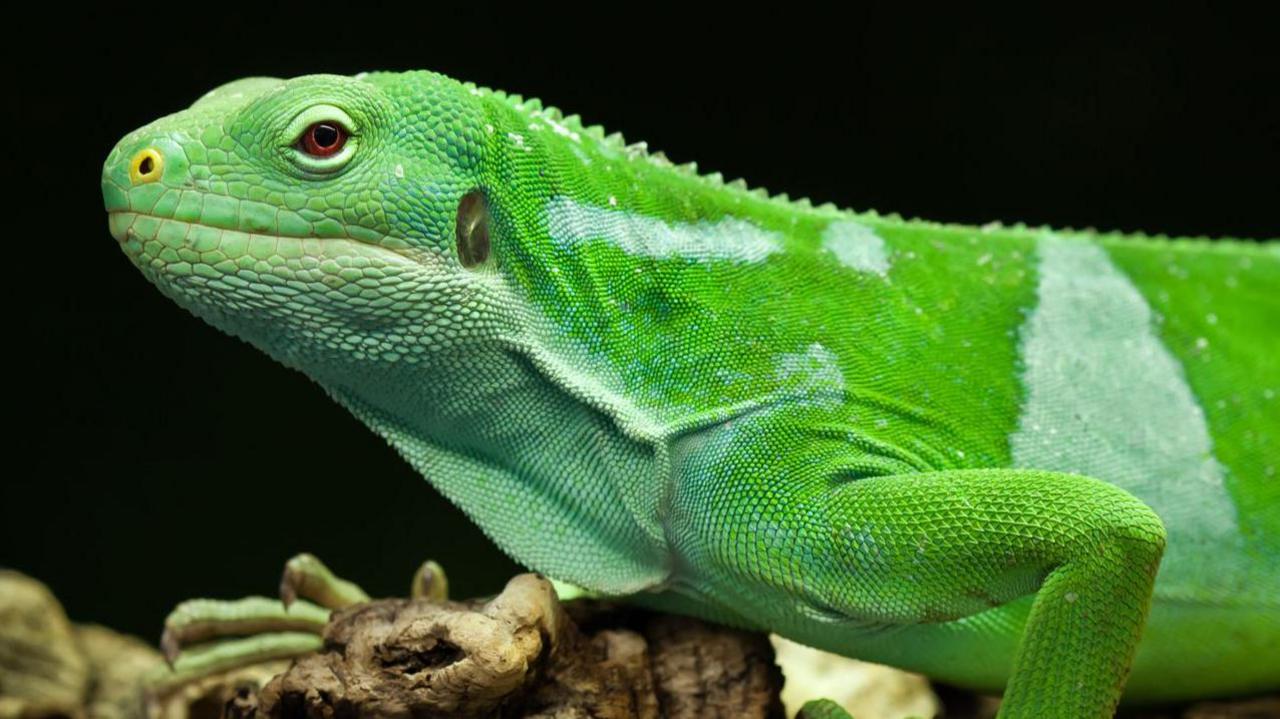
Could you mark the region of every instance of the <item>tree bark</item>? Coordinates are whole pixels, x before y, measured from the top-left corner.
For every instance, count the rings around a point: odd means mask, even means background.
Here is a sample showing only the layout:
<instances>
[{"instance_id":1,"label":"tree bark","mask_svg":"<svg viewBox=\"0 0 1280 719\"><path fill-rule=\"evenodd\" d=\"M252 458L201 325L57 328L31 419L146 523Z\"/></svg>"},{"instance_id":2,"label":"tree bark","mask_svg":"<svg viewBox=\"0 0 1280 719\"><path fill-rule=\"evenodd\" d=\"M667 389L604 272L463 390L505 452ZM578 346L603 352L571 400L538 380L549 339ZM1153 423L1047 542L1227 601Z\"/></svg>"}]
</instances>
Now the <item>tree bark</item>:
<instances>
[{"instance_id":1,"label":"tree bark","mask_svg":"<svg viewBox=\"0 0 1280 719\"><path fill-rule=\"evenodd\" d=\"M487 602L437 602L397 599L375 601L336 613L326 630L324 650L301 659L263 688L256 706L238 707L239 716L329 719L371 716L420 719L485 717L641 719L710 717L771 719L784 716L778 696L783 681L766 637L685 619L588 602L575 602L567 613L547 580L527 573L513 578L501 594Z\"/></svg>"}]
</instances>

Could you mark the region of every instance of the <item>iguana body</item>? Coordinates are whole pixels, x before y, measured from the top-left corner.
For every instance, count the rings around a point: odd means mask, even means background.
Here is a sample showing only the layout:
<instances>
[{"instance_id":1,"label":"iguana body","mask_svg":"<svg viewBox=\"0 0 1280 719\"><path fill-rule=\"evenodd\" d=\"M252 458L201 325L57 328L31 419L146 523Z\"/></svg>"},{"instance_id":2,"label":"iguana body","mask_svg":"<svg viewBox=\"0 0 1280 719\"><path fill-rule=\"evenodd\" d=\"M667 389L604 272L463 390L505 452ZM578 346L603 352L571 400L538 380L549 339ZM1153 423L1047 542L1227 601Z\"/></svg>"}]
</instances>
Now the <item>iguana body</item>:
<instances>
[{"instance_id":1,"label":"iguana body","mask_svg":"<svg viewBox=\"0 0 1280 719\"><path fill-rule=\"evenodd\" d=\"M961 227L812 207L697 174L538 105L427 73L240 80L123 139L106 163L102 182L113 233L148 278L182 306L309 375L389 442L518 561L563 580L656 606L777 632L829 650L915 670L959 684L1006 691L1004 716L1107 716L1115 705L1153 597L1125 696L1135 700L1173 700L1280 688L1280 245L1172 240L1011 227ZM332 150L325 124L351 136Z\"/></svg>"}]
</instances>

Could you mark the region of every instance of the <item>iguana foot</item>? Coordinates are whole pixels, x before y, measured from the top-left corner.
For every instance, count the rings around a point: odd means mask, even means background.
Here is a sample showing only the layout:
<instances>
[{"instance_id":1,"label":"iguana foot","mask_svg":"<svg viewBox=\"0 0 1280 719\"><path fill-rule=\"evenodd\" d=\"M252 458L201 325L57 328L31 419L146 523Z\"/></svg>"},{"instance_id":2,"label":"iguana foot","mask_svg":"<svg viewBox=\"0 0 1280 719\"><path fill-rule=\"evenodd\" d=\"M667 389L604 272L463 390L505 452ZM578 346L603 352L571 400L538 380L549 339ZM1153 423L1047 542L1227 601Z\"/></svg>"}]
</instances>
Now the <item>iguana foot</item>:
<instances>
[{"instance_id":1,"label":"iguana foot","mask_svg":"<svg viewBox=\"0 0 1280 719\"><path fill-rule=\"evenodd\" d=\"M321 634L329 619L330 610L307 601L295 601L288 609L281 601L262 597L247 597L229 601L202 599L189 600L178 605L166 619L160 646L169 664L168 669L160 668L148 682L153 688L161 689L270 660L290 658L321 648Z\"/></svg>"},{"instance_id":2,"label":"iguana foot","mask_svg":"<svg viewBox=\"0 0 1280 719\"><path fill-rule=\"evenodd\" d=\"M323 633L333 611L369 601L369 596L357 585L334 574L315 556L303 553L286 562L279 588L280 598L248 597L236 600L195 599L181 603L167 616L160 644L170 666L155 673L147 683L155 692L162 692L208 677L268 661L293 658L321 648ZM433 561L426 561L415 574L411 592L414 597L442 601L447 598L447 580L441 567Z\"/></svg>"},{"instance_id":3,"label":"iguana foot","mask_svg":"<svg viewBox=\"0 0 1280 719\"><path fill-rule=\"evenodd\" d=\"M853 719L847 711L834 701L827 699L819 699L806 702L798 713L796 719Z\"/></svg>"}]
</instances>

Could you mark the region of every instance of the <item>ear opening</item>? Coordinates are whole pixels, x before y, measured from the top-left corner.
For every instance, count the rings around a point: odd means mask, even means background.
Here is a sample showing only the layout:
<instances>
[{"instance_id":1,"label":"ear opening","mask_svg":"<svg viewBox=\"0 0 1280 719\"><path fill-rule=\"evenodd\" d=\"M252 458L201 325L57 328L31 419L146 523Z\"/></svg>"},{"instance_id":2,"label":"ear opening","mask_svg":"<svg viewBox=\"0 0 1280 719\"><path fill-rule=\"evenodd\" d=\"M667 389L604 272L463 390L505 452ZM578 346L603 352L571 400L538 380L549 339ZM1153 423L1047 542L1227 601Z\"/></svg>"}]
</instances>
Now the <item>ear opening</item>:
<instances>
[{"instance_id":1,"label":"ear opening","mask_svg":"<svg viewBox=\"0 0 1280 719\"><path fill-rule=\"evenodd\" d=\"M488 259L490 252L489 219L487 200L482 190L476 189L468 192L459 201L456 219L456 239L457 253L460 263L465 267L471 268L480 265Z\"/></svg>"}]
</instances>

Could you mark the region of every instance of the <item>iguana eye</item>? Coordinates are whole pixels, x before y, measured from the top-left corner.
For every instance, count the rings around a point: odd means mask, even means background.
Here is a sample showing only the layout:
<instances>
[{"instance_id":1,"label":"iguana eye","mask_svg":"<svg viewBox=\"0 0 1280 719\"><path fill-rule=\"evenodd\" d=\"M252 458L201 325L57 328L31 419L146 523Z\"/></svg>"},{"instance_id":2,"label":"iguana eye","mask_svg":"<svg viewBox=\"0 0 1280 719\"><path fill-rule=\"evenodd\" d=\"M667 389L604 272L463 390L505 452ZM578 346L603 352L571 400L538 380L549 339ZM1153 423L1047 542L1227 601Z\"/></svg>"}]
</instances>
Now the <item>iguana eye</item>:
<instances>
[{"instance_id":1,"label":"iguana eye","mask_svg":"<svg viewBox=\"0 0 1280 719\"><path fill-rule=\"evenodd\" d=\"M349 165L359 147L361 139L361 127L347 112L338 107L326 103L305 108L279 131L280 146L286 159L291 162L309 179L322 180L339 172Z\"/></svg>"},{"instance_id":2,"label":"iguana eye","mask_svg":"<svg viewBox=\"0 0 1280 719\"><path fill-rule=\"evenodd\" d=\"M299 149L314 157L329 157L340 151L346 143L349 133L341 125L331 122L316 122L307 127L299 140Z\"/></svg>"}]
</instances>

